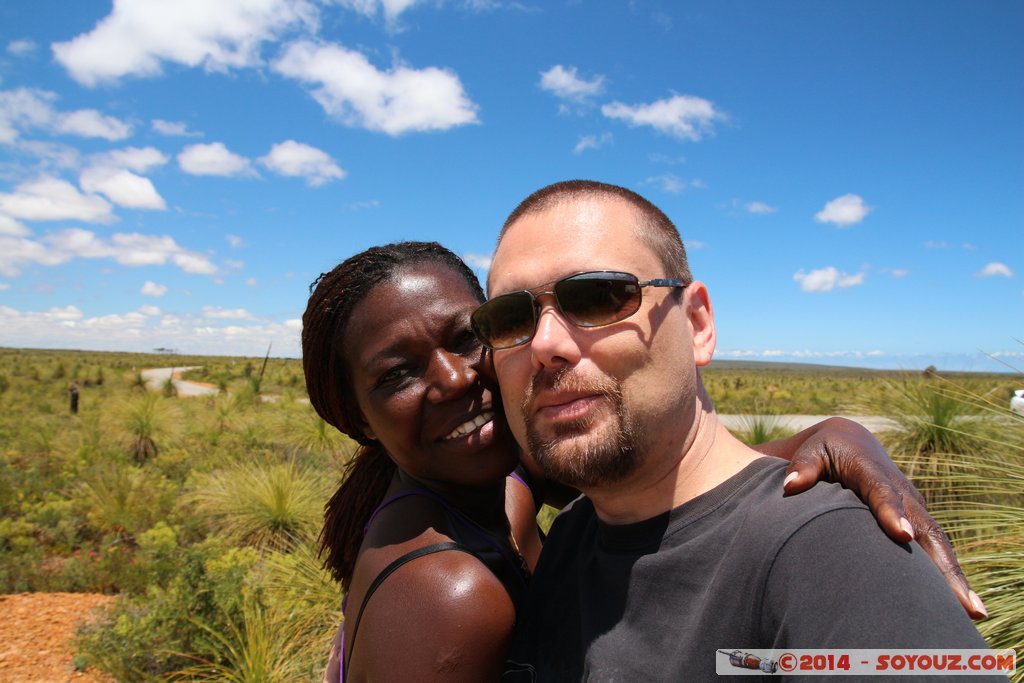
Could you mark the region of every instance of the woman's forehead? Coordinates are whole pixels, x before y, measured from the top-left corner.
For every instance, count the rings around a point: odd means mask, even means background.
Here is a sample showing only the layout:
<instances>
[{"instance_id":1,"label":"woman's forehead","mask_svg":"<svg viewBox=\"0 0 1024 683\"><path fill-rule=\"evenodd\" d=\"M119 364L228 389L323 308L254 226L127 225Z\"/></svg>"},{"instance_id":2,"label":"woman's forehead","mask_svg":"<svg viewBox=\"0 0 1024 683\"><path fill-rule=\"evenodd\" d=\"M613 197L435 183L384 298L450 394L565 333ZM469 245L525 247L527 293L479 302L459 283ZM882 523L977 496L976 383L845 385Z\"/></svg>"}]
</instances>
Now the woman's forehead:
<instances>
[{"instance_id":1,"label":"woman's forehead","mask_svg":"<svg viewBox=\"0 0 1024 683\"><path fill-rule=\"evenodd\" d=\"M451 325L455 321L467 320L480 301L478 296L460 273L443 264L418 264L400 269L389 278L375 285L353 309L346 334L345 347L355 351L353 358L365 355L373 347L386 347L399 340L388 337L414 335L425 326L432 328Z\"/></svg>"}]
</instances>

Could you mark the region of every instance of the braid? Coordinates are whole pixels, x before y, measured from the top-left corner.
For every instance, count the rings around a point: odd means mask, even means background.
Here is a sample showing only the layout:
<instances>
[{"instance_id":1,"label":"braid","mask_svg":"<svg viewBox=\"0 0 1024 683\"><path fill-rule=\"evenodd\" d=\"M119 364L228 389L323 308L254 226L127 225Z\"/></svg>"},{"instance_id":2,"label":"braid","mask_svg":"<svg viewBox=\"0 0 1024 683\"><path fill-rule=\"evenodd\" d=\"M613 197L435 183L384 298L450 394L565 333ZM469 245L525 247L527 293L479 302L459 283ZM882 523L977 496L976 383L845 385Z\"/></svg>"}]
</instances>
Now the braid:
<instances>
[{"instance_id":1,"label":"braid","mask_svg":"<svg viewBox=\"0 0 1024 683\"><path fill-rule=\"evenodd\" d=\"M376 442L366 437L362 428L362 415L353 389L343 342L352 312L374 287L394 276L400 268L423 263L435 263L447 266L462 276L482 302L484 296L478 281L470 268L456 255L436 242L403 242L370 248L346 260L327 273L322 274L310 285L311 293L303 319L302 343L304 371L308 395L315 410L324 420L359 443L360 447L346 468L342 483L325 507L325 523L319 538L321 555L327 554L324 565L346 590L351 580L357 554L363 538L363 530L375 506L382 500L396 468L386 451Z\"/></svg>"}]
</instances>

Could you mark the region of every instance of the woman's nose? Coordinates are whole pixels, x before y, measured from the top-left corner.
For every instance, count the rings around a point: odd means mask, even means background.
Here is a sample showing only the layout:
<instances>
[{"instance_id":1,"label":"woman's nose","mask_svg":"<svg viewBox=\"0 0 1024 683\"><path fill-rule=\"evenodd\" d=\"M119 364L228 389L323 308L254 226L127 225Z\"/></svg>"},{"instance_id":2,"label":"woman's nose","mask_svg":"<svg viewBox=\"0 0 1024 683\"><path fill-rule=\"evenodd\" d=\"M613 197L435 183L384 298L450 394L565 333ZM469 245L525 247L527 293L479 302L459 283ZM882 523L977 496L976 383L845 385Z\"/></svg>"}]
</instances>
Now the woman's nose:
<instances>
[{"instance_id":1,"label":"woman's nose","mask_svg":"<svg viewBox=\"0 0 1024 683\"><path fill-rule=\"evenodd\" d=\"M477 381L477 371L473 365L478 360L475 356L471 358L442 349L438 349L431 360L430 367L428 398L435 401L442 401L461 396Z\"/></svg>"}]
</instances>

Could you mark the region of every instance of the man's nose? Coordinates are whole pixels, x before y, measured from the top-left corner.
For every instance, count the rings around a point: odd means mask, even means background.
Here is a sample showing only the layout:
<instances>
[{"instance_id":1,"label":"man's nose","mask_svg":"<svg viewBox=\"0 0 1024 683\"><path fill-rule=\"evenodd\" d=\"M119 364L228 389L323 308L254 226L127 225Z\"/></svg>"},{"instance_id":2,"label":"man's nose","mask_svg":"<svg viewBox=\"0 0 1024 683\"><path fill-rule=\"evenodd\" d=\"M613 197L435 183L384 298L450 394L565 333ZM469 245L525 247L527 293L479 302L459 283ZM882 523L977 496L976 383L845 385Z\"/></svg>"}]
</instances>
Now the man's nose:
<instances>
[{"instance_id":1,"label":"man's nose","mask_svg":"<svg viewBox=\"0 0 1024 683\"><path fill-rule=\"evenodd\" d=\"M554 300L542 301L538 316L537 327L533 338L530 342L531 354L535 367L553 367L561 365L574 365L580 360L582 353L576 337L580 329L565 319L556 307Z\"/></svg>"}]
</instances>

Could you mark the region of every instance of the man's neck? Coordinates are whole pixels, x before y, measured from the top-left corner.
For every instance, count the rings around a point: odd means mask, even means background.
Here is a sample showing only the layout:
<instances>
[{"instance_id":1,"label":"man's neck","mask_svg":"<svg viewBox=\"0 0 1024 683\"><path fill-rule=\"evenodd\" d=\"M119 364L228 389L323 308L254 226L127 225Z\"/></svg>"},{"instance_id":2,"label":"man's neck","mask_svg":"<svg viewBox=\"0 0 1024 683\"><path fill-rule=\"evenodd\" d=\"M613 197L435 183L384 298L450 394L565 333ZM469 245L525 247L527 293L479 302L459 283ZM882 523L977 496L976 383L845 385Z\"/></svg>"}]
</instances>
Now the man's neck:
<instances>
[{"instance_id":1,"label":"man's neck","mask_svg":"<svg viewBox=\"0 0 1024 683\"><path fill-rule=\"evenodd\" d=\"M699 402L691 429L679 442L659 445L659 452L648 453L641 469L627 480L583 491L591 500L600 519L611 524L627 524L651 518L679 506L716 487L762 456L739 441L722 425L709 402Z\"/></svg>"}]
</instances>

